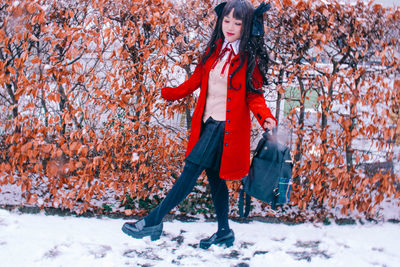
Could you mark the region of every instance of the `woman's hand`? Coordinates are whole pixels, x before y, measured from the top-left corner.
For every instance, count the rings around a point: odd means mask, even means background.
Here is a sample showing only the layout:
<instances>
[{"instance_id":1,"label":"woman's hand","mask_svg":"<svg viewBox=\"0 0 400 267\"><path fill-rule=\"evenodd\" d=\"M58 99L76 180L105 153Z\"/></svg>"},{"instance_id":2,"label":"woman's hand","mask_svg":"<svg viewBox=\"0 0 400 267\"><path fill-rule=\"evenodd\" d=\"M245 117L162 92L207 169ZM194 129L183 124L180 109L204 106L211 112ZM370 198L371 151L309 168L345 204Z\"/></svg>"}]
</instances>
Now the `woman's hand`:
<instances>
[{"instance_id":1,"label":"woman's hand","mask_svg":"<svg viewBox=\"0 0 400 267\"><path fill-rule=\"evenodd\" d=\"M271 131L275 126L276 128L276 121L273 119L269 117L270 118L266 118L263 124L264 129L267 129Z\"/></svg>"}]
</instances>

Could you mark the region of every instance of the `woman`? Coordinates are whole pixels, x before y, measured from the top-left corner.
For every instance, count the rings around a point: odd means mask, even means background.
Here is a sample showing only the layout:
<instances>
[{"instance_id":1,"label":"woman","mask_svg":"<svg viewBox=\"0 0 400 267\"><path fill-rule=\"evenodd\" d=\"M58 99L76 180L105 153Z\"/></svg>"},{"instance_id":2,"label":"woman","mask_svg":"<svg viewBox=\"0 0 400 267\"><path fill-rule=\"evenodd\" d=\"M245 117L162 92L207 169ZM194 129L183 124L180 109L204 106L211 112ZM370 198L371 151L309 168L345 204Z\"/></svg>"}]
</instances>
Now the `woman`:
<instances>
[{"instance_id":1,"label":"woman","mask_svg":"<svg viewBox=\"0 0 400 267\"><path fill-rule=\"evenodd\" d=\"M262 18L263 12L269 9L269 5L261 4L255 12L250 2L242 0L233 0L219 4L215 9L218 17L215 29L200 62L192 75L186 82L175 88L166 87L161 90L162 97L167 100L175 100L185 97L200 87L200 93L197 105L193 114L191 130L183 172L161 204L144 218L134 223L125 223L122 229L124 233L136 238L150 236L152 241L159 239L163 228L162 218L182 201L192 190L200 174L205 170L208 178L218 223L218 231L210 237L200 241L200 247L206 249L214 244L230 246L234 243L234 232L230 229L228 220L229 204L229 196L225 179L240 179L247 174L250 164L250 130L251 126L250 115L250 109L264 129L271 129L276 126L276 120L266 105L261 88L266 82L266 68L268 61L268 57L264 47Z\"/></svg>"}]
</instances>

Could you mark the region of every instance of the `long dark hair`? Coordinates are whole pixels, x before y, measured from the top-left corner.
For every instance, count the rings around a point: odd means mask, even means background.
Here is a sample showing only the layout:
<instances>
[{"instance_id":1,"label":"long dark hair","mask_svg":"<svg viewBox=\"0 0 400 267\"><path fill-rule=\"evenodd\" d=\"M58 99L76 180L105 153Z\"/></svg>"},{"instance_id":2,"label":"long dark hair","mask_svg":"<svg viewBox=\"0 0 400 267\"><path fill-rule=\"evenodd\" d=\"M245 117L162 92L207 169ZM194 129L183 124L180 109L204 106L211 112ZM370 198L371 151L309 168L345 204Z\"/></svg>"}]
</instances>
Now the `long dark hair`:
<instances>
[{"instance_id":1,"label":"long dark hair","mask_svg":"<svg viewBox=\"0 0 400 267\"><path fill-rule=\"evenodd\" d=\"M211 38L208 43L205 51L209 51L204 53L200 64L204 64L209 57L215 52L217 45L217 40L224 40L224 36L222 30L222 22L224 17L230 13L232 9L234 10L233 14L234 18L242 21L242 33L240 39L239 53L240 63L239 67L232 72L232 77L243 67L245 62L246 55L248 55L246 77L246 89L252 92L261 93L263 92L261 88L262 85L267 84L267 79L266 77L268 69L269 58L265 46L263 36L258 37L250 35L252 27L254 8L251 3L246 0L232 0L227 2L221 14L218 18L214 29ZM257 63L261 73L263 81L259 88L254 88L253 81L253 74L256 63ZM238 90L242 88L234 88L232 82L232 78L230 80L230 85L233 89Z\"/></svg>"}]
</instances>

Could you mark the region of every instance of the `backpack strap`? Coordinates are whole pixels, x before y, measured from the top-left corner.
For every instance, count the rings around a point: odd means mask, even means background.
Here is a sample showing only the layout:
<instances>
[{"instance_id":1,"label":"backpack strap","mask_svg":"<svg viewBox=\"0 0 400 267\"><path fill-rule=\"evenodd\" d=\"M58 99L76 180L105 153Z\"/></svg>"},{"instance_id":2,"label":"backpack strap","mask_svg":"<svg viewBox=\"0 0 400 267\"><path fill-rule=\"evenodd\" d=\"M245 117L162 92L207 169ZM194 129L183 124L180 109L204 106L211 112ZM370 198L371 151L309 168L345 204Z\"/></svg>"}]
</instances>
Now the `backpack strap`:
<instances>
[{"instance_id":1,"label":"backpack strap","mask_svg":"<svg viewBox=\"0 0 400 267\"><path fill-rule=\"evenodd\" d=\"M242 184L242 188L240 192L238 205L239 207L239 216L242 217L248 217L250 211L251 205L251 197L249 194L245 193L244 188L243 181ZM260 151L264 146L265 142L268 140L269 136L269 130L266 130L262 135L262 137L257 146L254 152L253 157L255 157Z\"/></svg>"},{"instance_id":2,"label":"backpack strap","mask_svg":"<svg viewBox=\"0 0 400 267\"><path fill-rule=\"evenodd\" d=\"M253 155L254 158L257 154L259 154L260 150L264 147L265 142L269 139L269 130L266 130L262 135L262 137L258 143Z\"/></svg>"},{"instance_id":3,"label":"backpack strap","mask_svg":"<svg viewBox=\"0 0 400 267\"><path fill-rule=\"evenodd\" d=\"M251 205L251 197L248 193L247 195L245 192L243 187L240 192L239 199L239 216L242 217L248 217L250 211ZM243 212L243 208L245 208L245 209ZM246 195L245 197L245 193ZM245 200L245 204L244 203ZM245 207L243 206L245 205Z\"/></svg>"}]
</instances>

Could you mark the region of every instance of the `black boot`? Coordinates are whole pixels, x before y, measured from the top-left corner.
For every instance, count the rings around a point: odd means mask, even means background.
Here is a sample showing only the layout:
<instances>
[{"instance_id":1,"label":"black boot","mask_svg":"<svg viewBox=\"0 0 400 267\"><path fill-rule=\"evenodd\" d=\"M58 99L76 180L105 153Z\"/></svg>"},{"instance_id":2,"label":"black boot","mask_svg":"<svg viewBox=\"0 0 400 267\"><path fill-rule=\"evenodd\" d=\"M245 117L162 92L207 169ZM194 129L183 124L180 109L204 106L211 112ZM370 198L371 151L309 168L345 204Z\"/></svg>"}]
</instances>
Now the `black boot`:
<instances>
[{"instance_id":1,"label":"black boot","mask_svg":"<svg viewBox=\"0 0 400 267\"><path fill-rule=\"evenodd\" d=\"M126 234L134 238L139 239L140 239L146 236L150 236L152 241L158 240L162 233L163 225L162 221L160 224L153 226L146 227L145 224L145 220L143 219L133 223L125 223L122 228L122 231Z\"/></svg>"},{"instance_id":2,"label":"black boot","mask_svg":"<svg viewBox=\"0 0 400 267\"><path fill-rule=\"evenodd\" d=\"M230 229L228 233L224 235L220 236L217 235L217 233L213 234L211 237L204 239L203 238L200 242L200 248L204 249L208 249L211 245L215 244L216 245L224 245L225 243L226 247L228 247L232 246L235 239L233 231Z\"/></svg>"}]
</instances>

